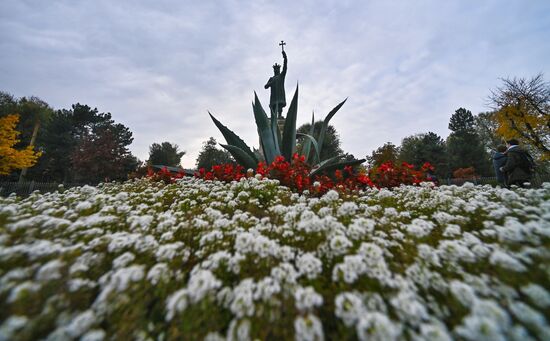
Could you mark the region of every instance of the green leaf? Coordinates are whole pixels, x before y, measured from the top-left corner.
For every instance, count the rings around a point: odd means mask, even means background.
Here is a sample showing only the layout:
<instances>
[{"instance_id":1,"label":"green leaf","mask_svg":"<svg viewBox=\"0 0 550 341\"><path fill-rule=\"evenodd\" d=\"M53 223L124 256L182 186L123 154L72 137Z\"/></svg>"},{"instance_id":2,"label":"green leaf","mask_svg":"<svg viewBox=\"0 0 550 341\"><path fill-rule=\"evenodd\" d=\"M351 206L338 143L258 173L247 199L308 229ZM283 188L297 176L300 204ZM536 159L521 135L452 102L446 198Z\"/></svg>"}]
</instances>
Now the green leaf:
<instances>
[{"instance_id":1,"label":"green leaf","mask_svg":"<svg viewBox=\"0 0 550 341\"><path fill-rule=\"evenodd\" d=\"M302 149L302 155L304 155L305 156L308 163L313 163L313 160L311 160L310 155L311 143L310 139L307 139L304 143ZM310 130L309 135L312 136L314 135L314 112L312 112L312 121ZM317 161L319 160L318 147L316 148L317 154ZM316 144L318 143L317 142L314 138Z\"/></svg>"},{"instance_id":2,"label":"green leaf","mask_svg":"<svg viewBox=\"0 0 550 341\"><path fill-rule=\"evenodd\" d=\"M277 113L272 110L271 111L271 117L270 119L271 129L275 145L278 147L279 153L280 155L281 145L281 138L278 126L278 120Z\"/></svg>"},{"instance_id":3,"label":"green leaf","mask_svg":"<svg viewBox=\"0 0 550 341\"><path fill-rule=\"evenodd\" d=\"M329 122L331 119L347 100L347 97L345 100L340 103L334 108L333 108L325 118L322 125L318 141L318 144L320 148L319 152L320 156L322 151L325 135L326 135L326 131L328 128Z\"/></svg>"},{"instance_id":4,"label":"green leaf","mask_svg":"<svg viewBox=\"0 0 550 341\"><path fill-rule=\"evenodd\" d=\"M254 159L250 157L247 153L240 148L232 145L228 145L220 144L220 146L221 146L227 150L241 166L245 167L245 169L256 169L258 162Z\"/></svg>"},{"instance_id":5,"label":"green leaf","mask_svg":"<svg viewBox=\"0 0 550 341\"><path fill-rule=\"evenodd\" d=\"M333 163L327 163L323 165L320 165L320 167L315 169L311 172L310 173L310 177L314 176L321 173L328 173L332 171L334 171L338 169L342 169L347 166L355 166L360 164L366 161L365 159L359 159L361 160L344 161ZM335 158L333 158L329 160L333 160Z\"/></svg>"},{"instance_id":6,"label":"green leaf","mask_svg":"<svg viewBox=\"0 0 550 341\"><path fill-rule=\"evenodd\" d=\"M258 131L260 138L264 151L264 156L268 164L272 163L276 156L280 155L279 147L274 138L273 132L271 127L271 123L266 114L258 98L256 93L254 93L255 97L255 101L253 107L254 115Z\"/></svg>"},{"instance_id":7,"label":"green leaf","mask_svg":"<svg viewBox=\"0 0 550 341\"><path fill-rule=\"evenodd\" d=\"M256 157L252 151L241 138L232 131L225 126L219 121L209 112L208 112L211 118L215 124L221 132L225 139L228 145L232 145L239 148L243 151L257 163L258 161Z\"/></svg>"},{"instance_id":8,"label":"green leaf","mask_svg":"<svg viewBox=\"0 0 550 341\"><path fill-rule=\"evenodd\" d=\"M315 152L315 156L318 161L319 159L318 146L317 142L314 137L308 134L301 133L297 133L297 136L301 137L305 137L308 149L308 154L303 154L305 155L309 155L309 150L311 145L313 145Z\"/></svg>"},{"instance_id":9,"label":"green leaf","mask_svg":"<svg viewBox=\"0 0 550 341\"><path fill-rule=\"evenodd\" d=\"M297 86L294 95L288 110L283 132L282 154L289 163L295 151L296 147L296 122L297 116L298 94L298 84Z\"/></svg>"}]
</instances>

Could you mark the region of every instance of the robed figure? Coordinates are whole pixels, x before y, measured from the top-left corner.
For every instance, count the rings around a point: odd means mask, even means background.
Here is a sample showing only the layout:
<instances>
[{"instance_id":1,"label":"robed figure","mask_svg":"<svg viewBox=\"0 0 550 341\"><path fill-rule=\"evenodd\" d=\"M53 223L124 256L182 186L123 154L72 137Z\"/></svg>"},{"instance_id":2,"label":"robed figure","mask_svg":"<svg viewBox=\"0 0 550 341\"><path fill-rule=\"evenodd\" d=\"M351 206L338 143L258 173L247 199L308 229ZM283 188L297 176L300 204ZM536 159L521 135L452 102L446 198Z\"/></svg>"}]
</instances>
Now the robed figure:
<instances>
[{"instance_id":1,"label":"robed figure","mask_svg":"<svg viewBox=\"0 0 550 341\"><path fill-rule=\"evenodd\" d=\"M276 112L278 114L278 118L282 118L282 111L286 104L286 100L284 84L286 74L287 70L287 55L283 49L282 53L284 61L282 73L280 70L280 65L276 63L273 67L274 71L274 75L268 81L264 87L266 89L271 88L270 103L270 108L272 112Z\"/></svg>"}]
</instances>

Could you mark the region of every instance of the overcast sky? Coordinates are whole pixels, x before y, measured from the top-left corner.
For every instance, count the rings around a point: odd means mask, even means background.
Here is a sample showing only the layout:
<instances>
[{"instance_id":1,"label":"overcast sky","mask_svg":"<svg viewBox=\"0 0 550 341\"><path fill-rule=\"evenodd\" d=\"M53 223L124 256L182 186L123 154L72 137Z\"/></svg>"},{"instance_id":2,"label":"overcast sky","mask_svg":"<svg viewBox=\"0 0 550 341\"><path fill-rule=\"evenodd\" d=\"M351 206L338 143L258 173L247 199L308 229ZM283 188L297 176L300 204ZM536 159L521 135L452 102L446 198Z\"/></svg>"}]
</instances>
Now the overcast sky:
<instances>
[{"instance_id":1,"label":"overcast sky","mask_svg":"<svg viewBox=\"0 0 550 341\"><path fill-rule=\"evenodd\" d=\"M135 136L131 151L142 160L147 159L149 144L165 141L176 143L188 153L181 159L184 167L192 167L203 142L212 136L222 143L223 138L207 115L208 109L252 146L259 145L251 105L255 90L266 108L270 93L262 88L272 73L272 63L283 63L278 41L285 40L289 61L286 83L287 100L289 104L297 82L300 88L298 124L309 122L313 110L320 119L345 97L350 98L331 122L340 134L343 150L361 158L389 140L398 145L404 136L431 130L446 138L449 117L460 106L477 113L488 110L486 98L491 90L500 84L499 77L530 77L542 71L549 81L550 51L550 1L459 0L409 1L208 1L53 1L1 0L0 8L0 89L18 97L36 95L56 109L67 108L78 102L113 114L114 120L128 126Z\"/></svg>"}]
</instances>

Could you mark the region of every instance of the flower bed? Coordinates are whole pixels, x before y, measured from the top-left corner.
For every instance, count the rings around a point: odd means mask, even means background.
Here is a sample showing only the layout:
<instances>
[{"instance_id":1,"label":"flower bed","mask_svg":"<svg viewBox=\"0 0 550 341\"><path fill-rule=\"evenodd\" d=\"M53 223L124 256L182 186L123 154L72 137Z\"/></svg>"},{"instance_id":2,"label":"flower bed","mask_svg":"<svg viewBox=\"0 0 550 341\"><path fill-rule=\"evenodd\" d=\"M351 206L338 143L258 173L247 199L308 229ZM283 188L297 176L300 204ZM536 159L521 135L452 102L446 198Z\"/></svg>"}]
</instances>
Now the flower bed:
<instances>
[{"instance_id":1,"label":"flower bed","mask_svg":"<svg viewBox=\"0 0 550 341\"><path fill-rule=\"evenodd\" d=\"M34 194L25 199L11 197L0 200L0 339L112 339L209 339L343 340L348 339L378 340L407 339L446 340L453 338L473 340L550 339L550 328L546 320L550 313L550 184L538 189L498 189L487 186L400 186L391 191L372 189L357 194L329 191L321 197L293 193L273 180L242 177L241 181L229 183L187 178L169 186L143 179L118 185L74 188L61 193Z\"/></svg>"},{"instance_id":2,"label":"flower bed","mask_svg":"<svg viewBox=\"0 0 550 341\"><path fill-rule=\"evenodd\" d=\"M284 157L279 156L269 165L263 162L259 163L255 171L250 168L245 174L242 166L229 164L213 166L209 171L203 168L194 174L197 178L208 180L218 180L226 182L237 181L244 177L250 177L255 175L257 179L268 178L278 180L280 184L286 186L294 192L300 193L307 191L312 195L319 196L326 193L330 190L335 190L341 193L348 193L366 189L370 187L387 188L397 187L401 185L417 185L424 181L429 181L427 171L433 171L434 167L428 161L417 171L413 165L403 162L399 165L390 161L372 169L368 173L360 172L352 166L347 166L343 168L312 175L313 168L306 162L306 157L294 154L291 161L286 161ZM169 180L160 173L147 175L154 180Z\"/></svg>"}]
</instances>

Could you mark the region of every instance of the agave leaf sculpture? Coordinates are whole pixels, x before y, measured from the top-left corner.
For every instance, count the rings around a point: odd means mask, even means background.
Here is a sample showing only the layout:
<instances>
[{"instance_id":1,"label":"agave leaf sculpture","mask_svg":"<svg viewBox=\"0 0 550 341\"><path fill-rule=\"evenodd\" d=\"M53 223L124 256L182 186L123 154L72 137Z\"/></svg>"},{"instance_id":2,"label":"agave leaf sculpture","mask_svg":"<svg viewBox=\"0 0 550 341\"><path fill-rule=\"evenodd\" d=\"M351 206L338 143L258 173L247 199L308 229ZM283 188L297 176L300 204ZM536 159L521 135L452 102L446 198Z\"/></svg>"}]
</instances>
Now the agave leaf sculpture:
<instances>
[{"instance_id":1,"label":"agave leaf sculpture","mask_svg":"<svg viewBox=\"0 0 550 341\"><path fill-rule=\"evenodd\" d=\"M346 166L354 166L363 163L366 159L347 161L341 161L339 156L324 160L320 160L323 144L328 126L331 119L347 100L347 98L330 111L324 120L318 138L314 138L314 114L312 114L312 124L309 134L297 133L296 127L298 100L298 86L297 86L288 110L282 134L277 123L277 114L272 111L269 118L261 104L256 93L254 93L253 111L262 150L267 163L271 164L277 156L282 156L289 162L296 151L296 138L305 138L301 153L306 156L308 162L312 167L311 176L344 168ZM227 144L219 144L232 155L239 164L247 169L256 169L259 161L257 157L241 138L219 121L209 112L210 116L226 140ZM313 146L313 153L310 152Z\"/></svg>"}]
</instances>

